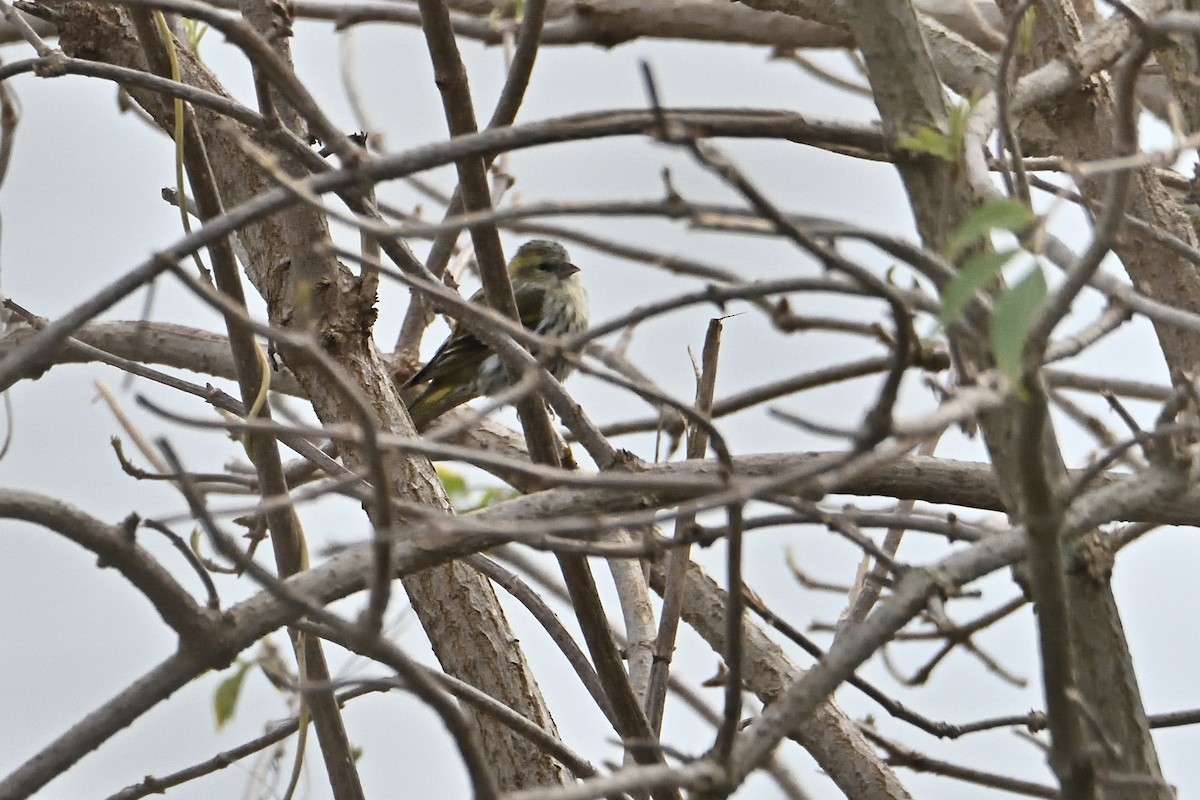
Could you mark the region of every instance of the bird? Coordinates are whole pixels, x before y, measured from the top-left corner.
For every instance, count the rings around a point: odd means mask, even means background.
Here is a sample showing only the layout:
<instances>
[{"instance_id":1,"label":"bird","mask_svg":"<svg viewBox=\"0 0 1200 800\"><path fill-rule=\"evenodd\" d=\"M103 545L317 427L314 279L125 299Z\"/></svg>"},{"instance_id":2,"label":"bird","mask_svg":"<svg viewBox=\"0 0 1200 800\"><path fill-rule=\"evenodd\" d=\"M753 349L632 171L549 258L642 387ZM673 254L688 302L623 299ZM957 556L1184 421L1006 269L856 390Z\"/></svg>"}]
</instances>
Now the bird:
<instances>
[{"instance_id":1,"label":"bird","mask_svg":"<svg viewBox=\"0 0 1200 800\"><path fill-rule=\"evenodd\" d=\"M521 322L528 329L542 336L562 337L584 332L588 326L588 297L579 275L581 269L572 263L566 249L556 242L536 238L521 245L509 263L507 268ZM495 394L508 386L505 370L499 358L461 323L456 323L451 333L424 367L411 376L400 390L416 430L421 431L444 413L476 397ZM561 382L571 371L571 365L561 359L547 365L552 375ZM481 288L468 299L470 303L488 304Z\"/></svg>"}]
</instances>

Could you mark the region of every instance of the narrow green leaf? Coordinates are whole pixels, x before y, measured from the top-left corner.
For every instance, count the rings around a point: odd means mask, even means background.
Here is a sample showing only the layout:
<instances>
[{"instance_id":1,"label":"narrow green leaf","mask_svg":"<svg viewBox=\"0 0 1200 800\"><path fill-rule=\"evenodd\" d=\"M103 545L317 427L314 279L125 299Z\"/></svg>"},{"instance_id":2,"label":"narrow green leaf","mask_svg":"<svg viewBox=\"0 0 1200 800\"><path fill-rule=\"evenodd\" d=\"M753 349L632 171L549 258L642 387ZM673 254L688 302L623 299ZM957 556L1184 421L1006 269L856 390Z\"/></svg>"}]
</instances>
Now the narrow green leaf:
<instances>
[{"instance_id":1,"label":"narrow green leaf","mask_svg":"<svg viewBox=\"0 0 1200 800\"><path fill-rule=\"evenodd\" d=\"M949 109L947 124L948 137L953 146L956 164L964 148L967 126L973 109L979 98L977 94Z\"/></svg>"},{"instance_id":2,"label":"narrow green leaf","mask_svg":"<svg viewBox=\"0 0 1200 800\"><path fill-rule=\"evenodd\" d=\"M945 256L952 261L957 260L962 251L973 245L992 230L1003 230L1018 232L1027 227L1035 219L1032 211L1019 201L1008 198L997 198L983 204L966 218L951 235L945 247Z\"/></svg>"},{"instance_id":3,"label":"narrow green leaf","mask_svg":"<svg viewBox=\"0 0 1200 800\"><path fill-rule=\"evenodd\" d=\"M1001 269L1016 255L1022 251L1017 248L1004 251L975 253L966 260L957 276L946 287L942 294L939 320L944 326L958 320L966 306L979 290L983 288L1000 273Z\"/></svg>"},{"instance_id":4,"label":"narrow green leaf","mask_svg":"<svg viewBox=\"0 0 1200 800\"><path fill-rule=\"evenodd\" d=\"M1019 23L1017 34L1017 53L1024 57L1031 55L1033 48L1033 38L1038 19L1036 8L1031 6L1026 10Z\"/></svg>"},{"instance_id":5,"label":"narrow green leaf","mask_svg":"<svg viewBox=\"0 0 1200 800\"><path fill-rule=\"evenodd\" d=\"M1016 387L1021 391L1022 361L1023 349L1028 336L1031 323L1044 304L1048 291L1046 281L1041 269L1036 267L1010 289L997 298L990 324L990 336L993 354L999 367Z\"/></svg>"},{"instance_id":6,"label":"narrow green leaf","mask_svg":"<svg viewBox=\"0 0 1200 800\"><path fill-rule=\"evenodd\" d=\"M214 694L214 711L218 730L231 719L236 709L242 686L251 663L238 661L237 667L231 675L221 681Z\"/></svg>"}]
</instances>

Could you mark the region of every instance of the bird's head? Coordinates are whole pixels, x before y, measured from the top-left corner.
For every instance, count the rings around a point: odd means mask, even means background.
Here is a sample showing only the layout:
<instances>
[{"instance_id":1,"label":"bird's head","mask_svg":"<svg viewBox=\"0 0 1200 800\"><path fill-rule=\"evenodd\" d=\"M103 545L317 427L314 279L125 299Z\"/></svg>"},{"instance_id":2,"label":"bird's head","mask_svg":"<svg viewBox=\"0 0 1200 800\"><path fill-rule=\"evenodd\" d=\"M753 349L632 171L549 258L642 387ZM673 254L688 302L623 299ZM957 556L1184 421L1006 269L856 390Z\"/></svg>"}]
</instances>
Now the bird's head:
<instances>
[{"instance_id":1,"label":"bird's head","mask_svg":"<svg viewBox=\"0 0 1200 800\"><path fill-rule=\"evenodd\" d=\"M549 288L562 282L569 281L576 282L579 268L572 264L566 249L557 243L546 240L532 240L522 245L510 261L508 268L510 280L515 284L533 287Z\"/></svg>"}]
</instances>

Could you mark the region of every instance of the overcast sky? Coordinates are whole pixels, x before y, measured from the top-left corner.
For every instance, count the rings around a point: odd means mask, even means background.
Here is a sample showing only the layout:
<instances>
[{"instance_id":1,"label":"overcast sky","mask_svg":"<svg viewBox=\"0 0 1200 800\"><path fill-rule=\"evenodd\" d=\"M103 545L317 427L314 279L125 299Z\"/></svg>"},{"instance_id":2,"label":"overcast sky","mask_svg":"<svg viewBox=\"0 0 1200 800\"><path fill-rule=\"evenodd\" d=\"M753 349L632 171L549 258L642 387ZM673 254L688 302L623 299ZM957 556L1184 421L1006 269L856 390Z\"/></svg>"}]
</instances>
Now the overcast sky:
<instances>
[{"instance_id":1,"label":"overcast sky","mask_svg":"<svg viewBox=\"0 0 1200 800\"><path fill-rule=\"evenodd\" d=\"M173 178L173 146L132 115L118 113L112 85L82 78L42 80L27 76L14 81L24 112L11 171L0 192L2 291L38 314L55 318L180 235L178 215L159 198ZM92 556L48 531L3 520L0 566L0 772L7 773L171 652L174 640L149 605L112 571L97 570ZM169 487L138 484L118 471L107 439L119 431L91 386L104 380L151 435L169 435L194 469L215 468L237 456L237 446L217 434L186 431L133 409L134 395L145 392L188 414L205 415L201 406L99 367L65 366L12 390L14 448L0 464L0 485L56 495L105 520L179 513L183 503ZM578 111L645 106L638 61L651 62L667 105L730 105L789 109L824 119L873 119L871 105L822 86L758 48L636 41L610 50L587 47L543 50L519 120L536 120ZM103 797L130 783L187 766L260 734L264 722L289 716L284 700L258 675L251 676L235 721L216 732L210 707L217 674L193 682L42 791L46 798ZM1194 530L1162 529L1122 554L1114 582L1150 713L1197 705L1191 669L1196 657L1191 614L1199 598L1192 567L1200 553ZM661 169L670 166L675 186L687 199L733 201L733 197L679 151L631 138L556 146L512 155L510 167L523 200L642 199L662 196ZM836 217L912 235L902 191L891 169L787 143L732 142L726 148L788 210ZM397 693L352 702L345 713L369 797L426 796L465 796L464 770L439 722L408 696ZM923 689L899 690L876 659L861 672L925 715L957 723L1041 707L1031 616L1027 609L980 636L980 645L1030 685L1007 686L962 652L952 655ZM355 72L372 117L391 152L441 139L445 126L419 30L366 25L353 35ZM858 553L823 530L786 529L753 534L748 543L747 579L769 604L799 627L836 620L840 598L800 588L782 558L789 550L810 575L838 583L851 582ZM858 338L813 333L783 338L744 307L729 306L717 396L822 365L878 351ZM812 262L777 241L691 233L680 225L638 220L588 220L579 227L762 277L818 273ZM542 633L517 609L510 614L566 740L596 761L617 756L603 723ZM940 744L893 721L852 689L837 694L852 715L873 715L883 731L948 759L1049 783L1041 752L1006 730ZM648 323L634 337L630 355L681 399L692 396L689 347L698 351L712 308L692 308ZM576 247L596 322L696 284ZM329 25L301 24L294 44L298 71L334 119L348 130L359 128L345 102ZM1146 380L1167 380L1149 326L1134 324L1078 365ZM841 443L807 436L757 411L721 423L739 453L838 448ZM311 546L359 541L368 534L361 512L351 503L328 501L305 518ZM876 385L873 379L779 401L811 418L844 423ZM1194 727L1156 734L1166 774L1185 797L1200 792ZM487 118L504 74L500 51L464 44L480 118ZM602 422L646 414L647 407L581 376L571 382L589 415ZM220 330L214 315L164 280L152 318ZM168 794L172 798L239 797L256 762L251 760ZM243 102L254 104L244 63L211 32L202 51ZM664 738L683 752L700 753L711 744L711 732L684 711L669 716ZM698 682L716 671L717 657L685 632L674 670ZM384 348L394 343L407 294L385 284L376 338ZM983 797L967 785L901 772L916 797ZM793 743L781 749L815 798L839 795ZM981 583L987 600L954 610L964 620L1014 595L1015 588L1003 573ZM395 604L399 642L427 653L420 627ZM944 552L938 544L911 533L901 556L915 564ZM198 588L177 556L146 532L139 535L187 585ZM892 648L894 660L909 672L931 653L928 643ZM979 444L949 435L938 453L981 459ZM902 407L913 414L932 406L932 395L912 380ZM307 797L327 796L319 757L312 750ZM408 208L423 200L398 183L380 191L389 201ZM336 654L334 671L345 677L378 673ZM1061 427L1080 464L1091 445L1075 428ZM144 300L139 294L105 316L135 319ZM220 589L227 605L255 588L226 579ZM617 441L647 459L654 455L650 436ZM770 784L757 777L740 796L772 798ZM1063 208L1055 214L1064 231L1081 230L1078 216ZM719 569L724 551L717 545L697 557ZM5 61L29 56L29 47L8 46ZM432 176L445 190L453 186L451 169ZM425 341L431 352L444 328ZM1091 297L1076 312L1097 310ZM352 614L359 599L340 605Z\"/></svg>"}]
</instances>

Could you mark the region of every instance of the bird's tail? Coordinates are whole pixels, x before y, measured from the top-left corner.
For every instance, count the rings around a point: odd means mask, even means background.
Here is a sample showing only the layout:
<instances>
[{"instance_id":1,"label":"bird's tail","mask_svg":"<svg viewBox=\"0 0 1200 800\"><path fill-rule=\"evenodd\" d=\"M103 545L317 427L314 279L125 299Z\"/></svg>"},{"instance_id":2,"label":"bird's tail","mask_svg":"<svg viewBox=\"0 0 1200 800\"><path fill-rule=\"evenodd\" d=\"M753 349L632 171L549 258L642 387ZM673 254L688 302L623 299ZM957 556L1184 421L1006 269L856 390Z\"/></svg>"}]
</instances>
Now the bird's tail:
<instances>
[{"instance_id":1,"label":"bird's tail","mask_svg":"<svg viewBox=\"0 0 1200 800\"><path fill-rule=\"evenodd\" d=\"M406 387L401 390L401 396L405 403L417 431L422 432L434 421L447 412L471 399L473 395L460 387L448 386L427 385L423 387Z\"/></svg>"}]
</instances>

